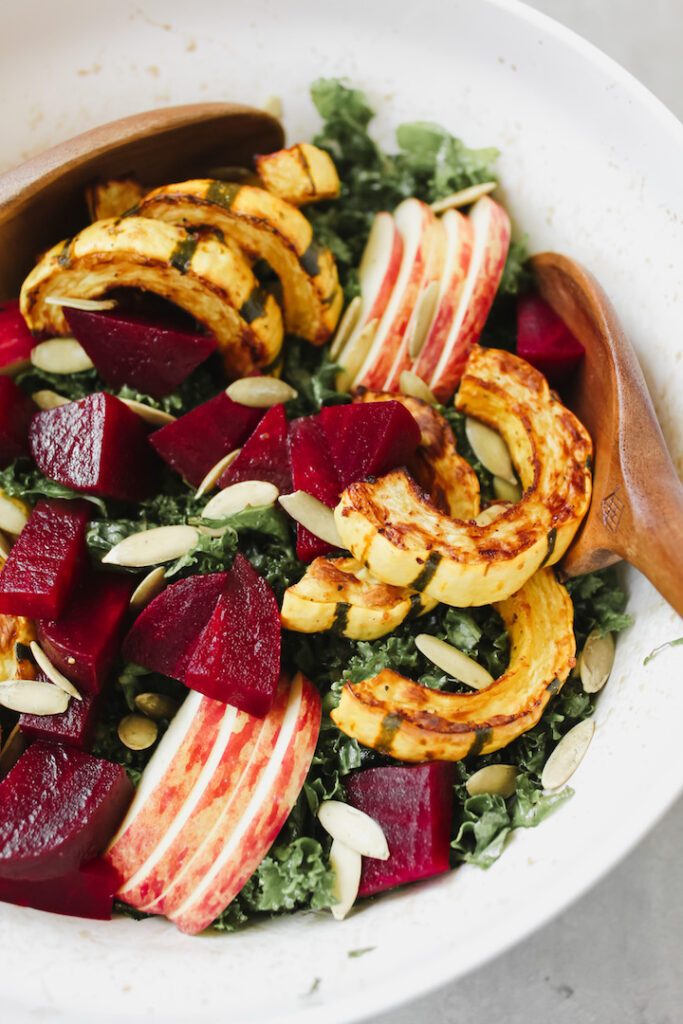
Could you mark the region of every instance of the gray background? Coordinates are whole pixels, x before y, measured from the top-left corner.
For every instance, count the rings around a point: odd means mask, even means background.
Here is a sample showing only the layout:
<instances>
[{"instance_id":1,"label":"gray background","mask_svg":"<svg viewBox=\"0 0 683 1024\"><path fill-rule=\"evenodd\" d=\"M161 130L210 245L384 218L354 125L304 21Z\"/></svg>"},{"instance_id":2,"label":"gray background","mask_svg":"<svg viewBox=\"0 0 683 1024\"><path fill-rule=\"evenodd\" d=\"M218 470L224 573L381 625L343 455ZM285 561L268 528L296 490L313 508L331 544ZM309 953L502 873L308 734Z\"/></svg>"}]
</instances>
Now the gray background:
<instances>
[{"instance_id":1,"label":"gray background","mask_svg":"<svg viewBox=\"0 0 683 1024\"><path fill-rule=\"evenodd\" d=\"M683 1024L683 802L681 798L660 824L607 878L540 932L484 967L422 1000L373 1019L371 1024L457 1024L473 1022L510 1024ZM576 31L626 67L683 120L683 0L530 0L530 4Z\"/></svg>"}]
</instances>

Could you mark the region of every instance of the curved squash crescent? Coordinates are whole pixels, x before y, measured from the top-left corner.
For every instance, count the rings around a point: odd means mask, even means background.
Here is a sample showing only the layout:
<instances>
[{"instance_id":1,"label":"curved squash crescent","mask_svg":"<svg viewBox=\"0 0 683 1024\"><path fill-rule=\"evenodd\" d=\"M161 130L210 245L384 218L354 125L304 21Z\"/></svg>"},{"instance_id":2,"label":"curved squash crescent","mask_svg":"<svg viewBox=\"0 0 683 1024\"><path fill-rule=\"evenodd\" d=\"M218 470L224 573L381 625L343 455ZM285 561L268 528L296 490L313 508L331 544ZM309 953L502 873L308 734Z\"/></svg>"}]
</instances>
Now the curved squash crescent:
<instances>
[{"instance_id":1,"label":"curved squash crescent","mask_svg":"<svg viewBox=\"0 0 683 1024\"><path fill-rule=\"evenodd\" d=\"M331 712L331 717L340 730L366 746L404 761L459 760L469 755L488 753L504 746L537 723L550 697L561 688L575 662L575 642L573 632L573 608L566 590L556 582L552 570L544 569L535 575L518 593L495 606L509 632L511 646L509 667L505 673L483 690L464 694L441 693L422 686L386 668L373 679L344 687L338 708Z\"/></svg>"}]
</instances>

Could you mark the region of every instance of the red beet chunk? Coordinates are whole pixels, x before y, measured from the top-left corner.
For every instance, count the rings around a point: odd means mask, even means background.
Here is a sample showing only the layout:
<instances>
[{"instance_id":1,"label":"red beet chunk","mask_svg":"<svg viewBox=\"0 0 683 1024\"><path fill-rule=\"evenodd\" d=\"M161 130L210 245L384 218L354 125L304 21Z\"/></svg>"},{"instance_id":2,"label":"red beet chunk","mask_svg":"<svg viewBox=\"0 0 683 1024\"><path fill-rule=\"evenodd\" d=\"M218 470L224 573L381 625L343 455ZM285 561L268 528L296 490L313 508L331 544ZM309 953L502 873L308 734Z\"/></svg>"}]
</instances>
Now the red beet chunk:
<instances>
[{"instance_id":1,"label":"red beet chunk","mask_svg":"<svg viewBox=\"0 0 683 1024\"><path fill-rule=\"evenodd\" d=\"M0 878L36 881L57 877L76 870L102 852L118 827L133 796L133 787L122 767L73 748L38 740L31 745L0 784Z\"/></svg>"},{"instance_id":2,"label":"red beet chunk","mask_svg":"<svg viewBox=\"0 0 683 1024\"><path fill-rule=\"evenodd\" d=\"M273 483L281 493L291 493L292 485L287 440L288 428L283 405L279 404L270 408L246 442L234 462L227 468L219 479L218 486L224 488L232 484L247 480L259 480Z\"/></svg>"},{"instance_id":3,"label":"red beet chunk","mask_svg":"<svg viewBox=\"0 0 683 1024\"><path fill-rule=\"evenodd\" d=\"M353 773L346 781L347 798L350 804L368 814L380 824L386 836L390 852L389 860L383 861L373 858L363 858L359 896L367 896L409 882L423 879L448 870L453 799L454 765L446 762L432 762L408 767L399 766L381 767Z\"/></svg>"},{"instance_id":4,"label":"red beet chunk","mask_svg":"<svg viewBox=\"0 0 683 1024\"><path fill-rule=\"evenodd\" d=\"M84 693L81 701L72 698L65 712L55 715L20 715L19 724L22 732L31 739L49 740L75 747L81 750L90 750L94 742L103 698L99 694ZM39 670L34 677L45 682L48 678Z\"/></svg>"},{"instance_id":5,"label":"red beet chunk","mask_svg":"<svg viewBox=\"0 0 683 1024\"><path fill-rule=\"evenodd\" d=\"M241 710L258 717L265 716L273 703L280 673L280 622L278 604L268 584L253 568L248 560L238 553L218 601L189 661L184 681L187 686L211 698L231 704Z\"/></svg>"},{"instance_id":6,"label":"red beet chunk","mask_svg":"<svg viewBox=\"0 0 683 1024\"><path fill-rule=\"evenodd\" d=\"M304 417L290 422L288 438L293 489L307 492L331 508L336 507L341 489L340 482L334 467L320 419L316 417ZM300 560L305 561L327 554L334 549L331 545L317 537L304 527L297 523L297 555Z\"/></svg>"},{"instance_id":7,"label":"red beet chunk","mask_svg":"<svg viewBox=\"0 0 683 1024\"><path fill-rule=\"evenodd\" d=\"M111 573L88 571L60 617L56 620L41 619L37 624L39 642L51 661L73 682L86 692L98 693L107 682L109 671L118 652L130 598L134 585L133 577Z\"/></svg>"},{"instance_id":8,"label":"red beet chunk","mask_svg":"<svg viewBox=\"0 0 683 1024\"><path fill-rule=\"evenodd\" d=\"M263 414L262 410L248 407L234 402L223 392L171 423L154 432L150 437L150 441L160 456L166 462L194 487L198 486L206 474L223 456L242 445L258 424Z\"/></svg>"},{"instance_id":9,"label":"red beet chunk","mask_svg":"<svg viewBox=\"0 0 683 1024\"><path fill-rule=\"evenodd\" d=\"M65 315L72 333L80 343L105 381L117 389L127 385L155 398L160 398L171 393L201 363L216 349L215 339L174 328L138 315L118 313L97 313L65 308Z\"/></svg>"},{"instance_id":10,"label":"red beet chunk","mask_svg":"<svg viewBox=\"0 0 683 1024\"><path fill-rule=\"evenodd\" d=\"M320 415L330 452L339 477L342 491L353 482L369 476L379 476L405 464L420 443L421 433L415 419L400 402L384 402L340 405L323 408Z\"/></svg>"},{"instance_id":11,"label":"red beet chunk","mask_svg":"<svg viewBox=\"0 0 683 1024\"><path fill-rule=\"evenodd\" d=\"M51 479L84 493L123 500L138 501L148 496L156 489L159 465L147 439L147 433L143 421L116 397L105 393L96 393L76 402L38 413L33 419L30 431L31 452L40 470Z\"/></svg>"},{"instance_id":12,"label":"red beet chunk","mask_svg":"<svg viewBox=\"0 0 683 1024\"><path fill-rule=\"evenodd\" d=\"M94 920L110 920L114 897L117 887L117 873L109 863L100 859L95 859L79 869L58 877L44 880L33 881L0 878L0 901L44 911Z\"/></svg>"},{"instance_id":13,"label":"red beet chunk","mask_svg":"<svg viewBox=\"0 0 683 1024\"><path fill-rule=\"evenodd\" d=\"M26 525L16 541L0 574L0 612L20 616L55 619L61 614L82 573L86 558L85 535L90 512L88 502L56 499L41 499L35 507Z\"/></svg>"},{"instance_id":14,"label":"red beet chunk","mask_svg":"<svg viewBox=\"0 0 683 1024\"><path fill-rule=\"evenodd\" d=\"M199 638L211 616L223 589L227 576L226 572L189 577L170 585L149 604L138 617L123 643L123 654L128 660L183 682L187 666Z\"/></svg>"},{"instance_id":15,"label":"red beet chunk","mask_svg":"<svg viewBox=\"0 0 683 1024\"><path fill-rule=\"evenodd\" d=\"M517 300L517 354L545 375L551 385L560 384L576 368L583 357L585 349L569 330L559 316L538 294L531 292L519 296Z\"/></svg>"},{"instance_id":16,"label":"red beet chunk","mask_svg":"<svg viewBox=\"0 0 683 1024\"><path fill-rule=\"evenodd\" d=\"M24 394L10 377L0 375L0 468L4 468L17 458L29 455L29 432L31 421L37 409L32 400Z\"/></svg>"},{"instance_id":17,"label":"red beet chunk","mask_svg":"<svg viewBox=\"0 0 683 1024\"><path fill-rule=\"evenodd\" d=\"M28 328L19 308L19 300L12 300L0 306L0 373L13 373L28 363L31 350L37 342Z\"/></svg>"}]
</instances>

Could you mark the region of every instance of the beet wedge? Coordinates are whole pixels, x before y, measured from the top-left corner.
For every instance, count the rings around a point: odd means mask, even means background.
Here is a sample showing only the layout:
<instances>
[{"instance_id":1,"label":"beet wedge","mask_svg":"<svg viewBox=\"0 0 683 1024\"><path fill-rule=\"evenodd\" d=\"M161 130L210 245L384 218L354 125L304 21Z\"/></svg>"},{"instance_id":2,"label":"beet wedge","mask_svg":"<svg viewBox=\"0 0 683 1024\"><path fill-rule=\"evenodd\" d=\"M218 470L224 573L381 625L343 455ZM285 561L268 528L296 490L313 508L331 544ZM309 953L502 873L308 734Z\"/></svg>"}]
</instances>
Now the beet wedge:
<instances>
[{"instance_id":1,"label":"beet wedge","mask_svg":"<svg viewBox=\"0 0 683 1024\"><path fill-rule=\"evenodd\" d=\"M38 409L32 400L24 394L10 377L0 375L0 468L4 468L17 458L29 455L29 431L32 419Z\"/></svg>"},{"instance_id":2,"label":"beet wedge","mask_svg":"<svg viewBox=\"0 0 683 1024\"><path fill-rule=\"evenodd\" d=\"M85 501L54 499L41 499L35 507L25 527L12 548L0 575L0 612L19 616L55 619L61 614L84 569L86 558L85 536L91 507Z\"/></svg>"},{"instance_id":3,"label":"beet wedge","mask_svg":"<svg viewBox=\"0 0 683 1024\"><path fill-rule=\"evenodd\" d=\"M363 811L379 823L386 837L390 852L389 860L363 857L359 896L368 896L405 883L422 879L447 871L449 867L450 839L453 800L454 764L444 762L432 762L406 767L398 765L370 769L354 773L345 779L347 799L351 805Z\"/></svg>"},{"instance_id":4,"label":"beet wedge","mask_svg":"<svg viewBox=\"0 0 683 1024\"><path fill-rule=\"evenodd\" d=\"M84 693L81 700L71 699L66 710L62 714L48 715L36 715L22 714L19 718L19 725L22 733L30 739L51 741L87 751L91 749L95 739L97 727L102 707L102 698L101 694ZM49 681L42 671L36 671L35 678L42 681Z\"/></svg>"},{"instance_id":5,"label":"beet wedge","mask_svg":"<svg viewBox=\"0 0 683 1024\"><path fill-rule=\"evenodd\" d=\"M291 475L287 442L288 428L283 404L278 404L269 409L251 435L245 442L238 456L224 472L218 482L218 487L223 488L238 482L248 480L259 480L273 483L281 493L289 493L292 489Z\"/></svg>"},{"instance_id":6,"label":"beet wedge","mask_svg":"<svg viewBox=\"0 0 683 1024\"><path fill-rule=\"evenodd\" d=\"M293 488L310 494L331 508L336 507L341 489L340 482L332 461L325 434L319 417L303 417L290 423L288 440ZM333 550L332 546L298 523L296 552L299 559L306 562L326 554Z\"/></svg>"},{"instance_id":7,"label":"beet wedge","mask_svg":"<svg viewBox=\"0 0 683 1024\"><path fill-rule=\"evenodd\" d=\"M541 296L534 292L527 292L517 297L517 355L524 359L546 376L551 386L560 386L578 365L585 353L584 347L569 330L559 316Z\"/></svg>"},{"instance_id":8,"label":"beet wedge","mask_svg":"<svg viewBox=\"0 0 683 1024\"><path fill-rule=\"evenodd\" d=\"M198 641L187 666L184 681L187 686L209 697L236 706L239 710L258 717L266 716L273 703L280 673L280 650L281 638L279 610L275 596L267 583L253 568L248 560L238 553L210 618Z\"/></svg>"},{"instance_id":9,"label":"beet wedge","mask_svg":"<svg viewBox=\"0 0 683 1024\"><path fill-rule=\"evenodd\" d=\"M320 419L342 491L352 483L370 476L381 476L393 469L405 465L420 443L421 435L419 426L406 407L397 401L389 401L328 406L321 410Z\"/></svg>"},{"instance_id":10,"label":"beet wedge","mask_svg":"<svg viewBox=\"0 0 683 1024\"><path fill-rule=\"evenodd\" d=\"M33 419L30 431L31 452L40 470L49 478L85 494L130 501L138 501L152 494L157 486L159 465L156 456L147 439L147 434L143 421L115 396L105 393L95 393L81 400L38 413Z\"/></svg>"},{"instance_id":11,"label":"beet wedge","mask_svg":"<svg viewBox=\"0 0 683 1024\"><path fill-rule=\"evenodd\" d=\"M0 305L0 373L5 374L17 372L28 364L31 351L36 344L36 340L31 333L19 309L19 300L11 300Z\"/></svg>"},{"instance_id":12,"label":"beet wedge","mask_svg":"<svg viewBox=\"0 0 683 1024\"><path fill-rule=\"evenodd\" d=\"M0 802L3 812L0 822L0 878L36 881L57 877L78 869L103 851L122 819L133 796L133 787L122 767L73 748L37 740L25 752L0 784Z\"/></svg>"},{"instance_id":13,"label":"beet wedge","mask_svg":"<svg viewBox=\"0 0 683 1024\"><path fill-rule=\"evenodd\" d=\"M56 878L33 881L0 878L0 901L53 913L93 920L111 920L117 877L115 870L104 860L98 858L78 869Z\"/></svg>"},{"instance_id":14,"label":"beet wedge","mask_svg":"<svg viewBox=\"0 0 683 1024\"><path fill-rule=\"evenodd\" d=\"M205 360L216 348L216 341L210 337L181 330L151 320L143 316L116 312L93 312L64 308L65 317L73 334L87 353L98 371L106 382L117 389L127 385L155 398L161 398L175 390L197 366Z\"/></svg>"},{"instance_id":15,"label":"beet wedge","mask_svg":"<svg viewBox=\"0 0 683 1024\"><path fill-rule=\"evenodd\" d=\"M248 407L234 402L222 391L218 395L153 433L150 437L151 443L161 458L194 487L198 486L211 468L228 453L241 446L258 424L263 414L263 410Z\"/></svg>"}]
</instances>

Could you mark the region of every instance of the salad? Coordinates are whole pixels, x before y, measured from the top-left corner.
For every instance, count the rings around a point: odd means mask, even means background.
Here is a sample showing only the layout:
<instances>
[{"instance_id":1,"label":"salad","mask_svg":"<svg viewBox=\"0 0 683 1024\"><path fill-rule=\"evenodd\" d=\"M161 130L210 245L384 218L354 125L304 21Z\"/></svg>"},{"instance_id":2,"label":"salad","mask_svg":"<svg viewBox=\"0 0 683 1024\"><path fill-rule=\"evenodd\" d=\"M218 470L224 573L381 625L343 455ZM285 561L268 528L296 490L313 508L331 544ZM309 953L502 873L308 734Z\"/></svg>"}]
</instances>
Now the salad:
<instances>
[{"instance_id":1,"label":"salad","mask_svg":"<svg viewBox=\"0 0 683 1024\"><path fill-rule=\"evenodd\" d=\"M613 633L627 625L623 595L611 570L561 582L560 560L589 505L592 443L558 396L582 349L534 291L523 240L510 242L509 219L495 199L494 149L472 151L435 124L400 125L397 155L383 154L367 130L372 114L362 94L335 80L320 80L311 91L324 125L313 141L261 156L251 172L147 188L132 179L94 184L88 193L92 223L39 258L17 302L0 311L4 366L17 360L16 377L2 376L0 526L8 537L0 580L0 775L0 900L90 917L166 915L184 931L235 930L258 916L310 909L346 916L356 900L470 862L486 868L497 860L512 829L535 826L572 795L566 782L589 736L595 695L610 673Z\"/></svg>"}]
</instances>

